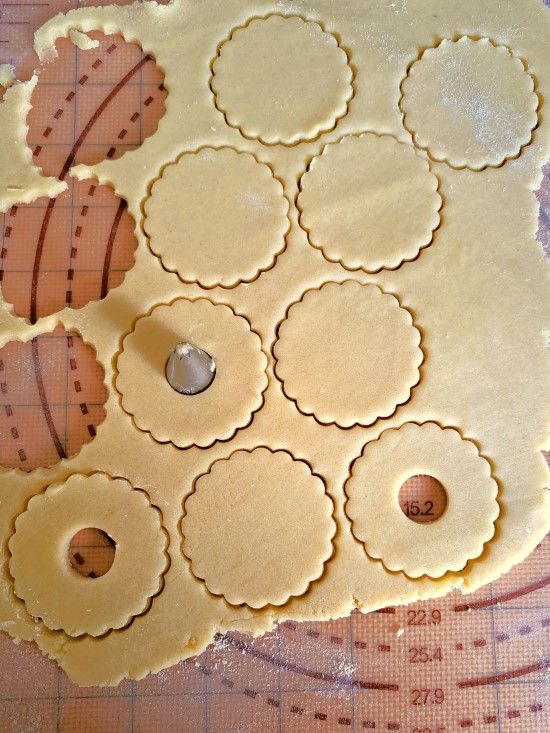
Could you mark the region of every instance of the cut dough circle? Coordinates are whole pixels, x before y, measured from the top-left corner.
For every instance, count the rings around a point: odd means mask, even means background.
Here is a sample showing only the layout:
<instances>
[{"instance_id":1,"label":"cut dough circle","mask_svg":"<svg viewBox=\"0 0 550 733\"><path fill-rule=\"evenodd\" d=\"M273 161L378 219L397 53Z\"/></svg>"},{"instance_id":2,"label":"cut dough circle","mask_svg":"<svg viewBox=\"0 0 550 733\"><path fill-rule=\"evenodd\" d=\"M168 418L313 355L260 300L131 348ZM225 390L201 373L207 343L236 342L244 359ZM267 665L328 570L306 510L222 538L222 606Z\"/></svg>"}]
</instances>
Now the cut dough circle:
<instances>
[{"instance_id":1,"label":"cut dough circle","mask_svg":"<svg viewBox=\"0 0 550 733\"><path fill-rule=\"evenodd\" d=\"M296 16L272 15L266 18L254 18L246 26L237 28L221 46L212 66L211 86L217 108L223 113L228 124L239 129L245 137L257 139L266 144L294 144L302 140L310 140L333 128L338 120L347 113L347 105L353 94L352 75L347 56L333 35L324 31L318 23L303 20Z\"/></svg>"},{"instance_id":2,"label":"cut dough circle","mask_svg":"<svg viewBox=\"0 0 550 733\"><path fill-rule=\"evenodd\" d=\"M412 134L416 145L426 150L433 159L447 163L453 167L480 170L488 166L499 166L507 159L517 157L523 147L529 143L537 123L538 97L534 90L534 80L526 70L524 63L505 46L496 46L487 38L476 40L463 36L459 41L443 40L437 47L428 49L411 66L402 86L401 108L405 126Z\"/></svg>"},{"instance_id":3,"label":"cut dough circle","mask_svg":"<svg viewBox=\"0 0 550 733\"><path fill-rule=\"evenodd\" d=\"M239 450L213 464L208 472L196 480L193 493L184 502L185 515L182 520L183 552L190 561L193 574L205 582L210 592L223 596L231 605L246 604L255 609L268 605L284 605L291 597L303 595L312 583L322 576L325 564L333 553L332 539L335 535L336 525L332 515L334 508L331 498L326 494L324 480L312 472L307 462L293 458L288 452L260 447L251 451Z\"/></svg>"},{"instance_id":4,"label":"cut dough circle","mask_svg":"<svg viewBox=\"0 0 550 733\"><path fill-rule=\"evenodd\" d=\"M16 595L23 600L29 613L38 618L51 630L62 630L70 636L90 635L95 636L126 626L131 619L147 610L153 597L162 587L162 577L169 565L167 553L168 535L162 526L160 511L151 505L146 494L133 488L126 479L109 477L101 472L89 475L73 474L65 482L52 484L42 493L31 498L25 511L16 518L14 533L9 541L10 560L9 565ZM93 580L80 575L71 567L67 554L70 541L77 532L85 527L96 527L106 532L117 544L112 568L104 575Z\"/></svg>"},{"instance_id":5,"label":"cut dough circle","mask_svg":"<svg viewBox=\"0 0 550 733\"><path fill-rule=\"evenodd\" d=\"M246 318L236 314L229 306L215 303L203 298L192 301L182 298L156 306L150 313L137 319L132 332L125 336L116 364L117 373L115 384L120 393L122 408L132 416L137 427L160 442L171 442L182 449L194 445L207 448L217 440L227 440L233 437L238 429L246 427L251 421L253 414L263 405L263 393L267 387L267 357L262 350L260 337L252 330ZM215 360L216 376L207 390L195 395L178 394L170 385L165 374L166 363L171 352L178 344L186 342L203 350Z\"/></svg>"},{"instance_id":6,"label":"cut dough circle","mask_svg":"<svg viewBox=\"0 0 550 733\"><path fill-rule=\"evenodd\" d=\"M413 579L424 575L437 579L450 571L461 571L468 561L479 557L485 545L494 535L494 523L500 512L496 498L498 489L489 464L472 441L463 439L457 430L432 423L407 423L401 427L383 432L379 439L366 444L360 457L354 461L345 489L348 499L344 510L351 521L353 535L363 544L368 557L380 559L388 570L403 572ZM443 516L433 523L423 524L412 522L401 510L398 499L399 489L409 477L424 473L438 480L446 490L448 502Z\"/></svg>"},{"instance_id":7,"label":"cut dough circle","mask_svg":"<svg viewBox=\"0 0 550 733\"><path fill-rule=\"evenodd\" d=\"M423 360L420 331L414 326L411 313L400 305L397 298L374 285L349 280L342 283L329 282L317 290L307 290L299 302L292 304L278 330L278 337L273 349L277 362L275 370L287 397L295 401L299 410L306 415L312 415L323 424L335 423L343 429L357 424L368 426L380 418L389 416L410 398L412 389L420 380L419 367Z\"/></svg>"},{"instance_id":8,"label":"cut dough circle","mask_svg":"<svg viewBox=\"0 0 550 733\"><path fill-rule=\"evenodd\" d=\"M166 269L176 273L185 282L197 282L204 287L232 287L241 282L249 282L274 265L277 257L285 248L285 235L290 225L287 216L289 205L283 194L283 186L273 175L271 169L247 153L240 153L230 148L204 148L195 153L186 153L164 168L161 177L155 181L144 207L145 216L144 229L149 238L150 248L161 260Z\"/></svg>"},{"instance_id":9,"label":"cut dough circle","mask_svg":"<svg viewBox=\"0 0 550 733\"><path fill-rule=\"evenodd\" d=\"M339 143L326 145L321 156L314 158L300 182L301 191L297 201L301 214L300 223L308 233L310 243L322 251L325 258L332 262L338 262L348 269L376 272L383 268L394 269L407 260L415 259L421 249L432 242L433 232L440 222L441 197L438 192L438 180L430 170L428 162L417 154L413 146L399 142L391 136L366 133L359 136L346 136Z\"/></svg>"}]
</instances>

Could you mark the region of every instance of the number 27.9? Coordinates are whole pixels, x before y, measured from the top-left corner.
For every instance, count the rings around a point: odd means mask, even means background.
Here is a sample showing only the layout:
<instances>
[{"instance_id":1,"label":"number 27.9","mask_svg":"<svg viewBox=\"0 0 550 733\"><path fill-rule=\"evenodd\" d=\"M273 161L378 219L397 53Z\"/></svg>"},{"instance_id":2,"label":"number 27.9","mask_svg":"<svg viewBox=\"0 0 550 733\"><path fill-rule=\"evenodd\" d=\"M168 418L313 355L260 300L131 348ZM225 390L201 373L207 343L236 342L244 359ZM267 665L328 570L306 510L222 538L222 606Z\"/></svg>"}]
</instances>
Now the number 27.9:
<instances>
[{"instance_id":1,"label":"number 27.9","mask_svg":"<svg viewBox=\"0 0 550 733\"><path fill-rule=\"evenodd\" d=\"M411 705L434 705L432 704L441 705L444 701L444 691L439 688L435 689L415 689L411 690Z\"/></svg>"}]
</instances>

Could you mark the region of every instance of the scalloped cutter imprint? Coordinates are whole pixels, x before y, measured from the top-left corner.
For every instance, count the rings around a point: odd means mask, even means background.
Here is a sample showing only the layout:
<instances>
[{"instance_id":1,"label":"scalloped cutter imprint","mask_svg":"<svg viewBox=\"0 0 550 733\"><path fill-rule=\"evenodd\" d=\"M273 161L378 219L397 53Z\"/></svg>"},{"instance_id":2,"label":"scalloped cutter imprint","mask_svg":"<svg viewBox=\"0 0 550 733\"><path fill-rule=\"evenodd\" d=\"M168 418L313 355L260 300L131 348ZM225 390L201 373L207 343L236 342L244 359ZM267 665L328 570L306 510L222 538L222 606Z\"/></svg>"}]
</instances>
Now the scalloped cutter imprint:
<instances>
[{"instance_id":1,"label":"scalloped cutter imprint","mask_svg":"<svg viewBox=\"0 0 550 733\"><path fill-rule=\"evenodd\" d=\"M32 324L14 315L5 301L0 309L0 347L51 333L60 322L94 348L108 391L104 420L78 454L26 473L7 465L0 470L0 626L18 639L33 640L80 685L115 684L126 677L139 678L203 651L219 631L238 630L259 634L283 619L326 619L443 594L456 586L469 593L507 571L538 544L550 525L548 469L540 451L549 445L550 373L544 335L550 322L549 265L535 237L538 210L534 194L550 151L549 119L542 106L550 96L550 13L538 0L390 3L385 0L310 0L306 3L229 0L76 9L49 21L35 35L40 59L50 58L56 39L99 29L131 39L163 70L167 112L144 144L119 158L71 168L77 179L111 186L136 224L135 262L120 285L95 303L83 298ZM0 207L60 193L64 186L32 166L25 125L31 86L14 83L0 104L4 141L0 154ZM67 563L67 545L75 531L96 525L116 542L114 566L101 578L82 578ZM446 491L446 510L434 522L416 524L399 509L399 487L418 474L431 475ZM199 394L179 394L166 380L166 365L175 347L199 348L215 366L215 378ZM0 406L9 419L9 441L24 408L15 399L18 368L0 364ZM61 380L43 361L42 420L58 408ZM60 236L55 255L61 262L70 245Z\"/></svg>"}]
</instances>

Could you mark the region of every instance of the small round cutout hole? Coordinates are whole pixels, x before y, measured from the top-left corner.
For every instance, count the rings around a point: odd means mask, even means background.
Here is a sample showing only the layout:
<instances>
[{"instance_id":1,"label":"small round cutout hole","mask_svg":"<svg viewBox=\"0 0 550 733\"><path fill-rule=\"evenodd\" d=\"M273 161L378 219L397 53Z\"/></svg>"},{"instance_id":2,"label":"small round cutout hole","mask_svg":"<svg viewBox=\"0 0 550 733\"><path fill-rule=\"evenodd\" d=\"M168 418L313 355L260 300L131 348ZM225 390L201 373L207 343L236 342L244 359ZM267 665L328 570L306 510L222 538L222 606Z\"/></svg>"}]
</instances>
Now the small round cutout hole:
<instances>
[{"instance_id":1,"label":"small round cutout hole","mask_svg":"<svg viewBox=\"0 0 550 733\"><path fill-rule=\"evenodd\" d=\"M116 544L112 538L105 532L97 528L85 528L76 533L69 544L68 557L71 567L82 576L93 579L103 576L111 569L115 558Z\"/></svg>"},{"instance_id":2,"label":"small round cutout hole","mask_svg":"<svg viewBox=\"0 0 550 733\"><path fill-rule=\"evenodd\" d=\"M406 517L418 524L428 524L436 521L442 516L446 509L448 501L446 490L438 480L431 476L423 474L418 474L407 479L402 485L399 491L398 501L401 509Z\"/></svg>"}]
</instances>

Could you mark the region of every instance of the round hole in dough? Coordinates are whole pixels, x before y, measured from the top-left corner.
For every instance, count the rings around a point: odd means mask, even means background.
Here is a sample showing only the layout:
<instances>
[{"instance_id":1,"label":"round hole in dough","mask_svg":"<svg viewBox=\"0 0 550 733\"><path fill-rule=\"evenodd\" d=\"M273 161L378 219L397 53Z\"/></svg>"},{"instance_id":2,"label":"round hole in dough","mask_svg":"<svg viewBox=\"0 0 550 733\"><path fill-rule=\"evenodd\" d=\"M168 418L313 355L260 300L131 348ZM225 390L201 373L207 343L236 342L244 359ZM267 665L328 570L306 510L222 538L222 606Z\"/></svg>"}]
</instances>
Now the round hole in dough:
<instances>
[{"instance_id":1,"label":"round hole in dough","mask_svg":"<svg viewBox=\"0 0 550 733\"><path fill-rule=\"evenodd\" d=\"M413 522L424 524L428 524L438 520L445 512L448 502L447 492L441 482L432 476L424 474L416 474L405 480L400 488L398 497L399 505L404 514Z\"/></svg>"},{"instance_id":2,"label":"round hole in dough","mask_svg":"<svg viewBox=\"0 0 550 733\"><path fill-rule=\"evenodd\" d=\"M68 551L68 559L73 570L82 576L92 579L101 577L110 571L114 562L116 550L116 543L107 533L96 527L88 527L77 531L70 541Z\"/></svg>"},{"instance_id":3,"label":"round hole in dough","mask_svg":"<svg viewBox=\"0 0 550 733\"><path fill-rule=\"evenodd\" d=\"M354 535L363 545L368 556L380 560L389 571L401 571L412 578L427 576L438 579L450 571L461 571L468 562L480 556L486 543L493 537L499 510L497 499L497 484L491 473L490 465L472 441L463 439L456 429L428 422L423 424L407 423L399 428L386 430L379 438L366 444L361 454L352 464L350 476L345 486L347 498L345 508ZM399 505L399 491L406 478L426 473L444 485L448 500L446 510L438 520L429 524L410 521Z\"/></svg>"},{"instance_id":4,"label":"round hole in dough","mask_svg":"<svg viewBox=\"0 0 550 733\"><path fill-rule=\"evenodd\" d=\"M9 570L14 582L15 594L23 600L30 615L41 620L50 630L63 630L68 636L99 636L110 630L124 627L137 615L144 613L163 584L163 575L168 567L167 550L168 536L162 526L160 511L151 505L145 493L134 489L126 479L109 477L101 472L89 475L73 474L64 482L50 485L44 492L31 498L25 511L16 518L14 533L9 540ZM98 527L116 542L116 552L112 567L109 572L91 582L74 571L67 557L67 547L76 533L85 527Z\"/></svg>"}]
</instances>

